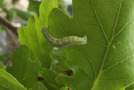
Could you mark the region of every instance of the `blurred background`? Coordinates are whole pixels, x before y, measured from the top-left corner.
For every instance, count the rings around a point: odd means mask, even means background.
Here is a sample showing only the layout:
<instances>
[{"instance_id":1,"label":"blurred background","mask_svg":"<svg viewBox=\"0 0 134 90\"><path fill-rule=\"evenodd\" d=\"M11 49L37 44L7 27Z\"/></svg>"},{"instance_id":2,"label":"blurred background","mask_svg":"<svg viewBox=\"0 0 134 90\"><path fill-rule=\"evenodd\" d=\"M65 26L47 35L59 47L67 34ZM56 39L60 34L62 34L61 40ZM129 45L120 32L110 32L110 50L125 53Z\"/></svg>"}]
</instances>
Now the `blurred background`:
<instances>
[{"instance_id":1,"label":"blurred background","mask_svg":"<svg viewBox=\"0 0 134 90\"><path fill-rule=\"evenodd\" d=\"M22 25L26 25L27 23L28 18L32 15L33 15L33 13L39 14L39 6L41 2L41 0L0 0L0 60L5 66L10 64L11 59L11 55L14 50L20 45L19 41L17 37L17 33L16 30ZM72 16L72 0L58 0L59 8L63 10L63 11L67 13L71 16ZM1 66L2 64L0 63L0 67L3 67Z\"/></svg>"}]
</instances>

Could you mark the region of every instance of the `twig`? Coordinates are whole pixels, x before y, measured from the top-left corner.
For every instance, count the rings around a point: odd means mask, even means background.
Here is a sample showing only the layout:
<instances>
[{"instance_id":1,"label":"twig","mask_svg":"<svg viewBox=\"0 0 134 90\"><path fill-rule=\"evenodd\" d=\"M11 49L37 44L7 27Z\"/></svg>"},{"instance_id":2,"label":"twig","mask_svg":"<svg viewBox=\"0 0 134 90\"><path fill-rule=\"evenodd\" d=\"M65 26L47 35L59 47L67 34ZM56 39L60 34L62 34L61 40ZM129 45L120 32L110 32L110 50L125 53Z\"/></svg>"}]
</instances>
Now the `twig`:
<instances>
[{"instance_id":1,"label":"twig","mask_svg":"<svg viewBox=\"0 0 134 90\"><path fill-rule=\"evenodd\" d=\"M5 29L12 42L14 46L15 49L19 47L19 46L12 34L12 33L6 26Z\"/></svg>"},{"instance_id":2,"label":"twig","mask_svg":"<svg viewBox=\"0 0 134 90\"><path fill-rule=\"evenodd\" d=\"M4 26L8 28L10 30L17 35L17 32L18 28L14 26L6 19L0 16L0 23Z\"/></svg>"}]
</instances>

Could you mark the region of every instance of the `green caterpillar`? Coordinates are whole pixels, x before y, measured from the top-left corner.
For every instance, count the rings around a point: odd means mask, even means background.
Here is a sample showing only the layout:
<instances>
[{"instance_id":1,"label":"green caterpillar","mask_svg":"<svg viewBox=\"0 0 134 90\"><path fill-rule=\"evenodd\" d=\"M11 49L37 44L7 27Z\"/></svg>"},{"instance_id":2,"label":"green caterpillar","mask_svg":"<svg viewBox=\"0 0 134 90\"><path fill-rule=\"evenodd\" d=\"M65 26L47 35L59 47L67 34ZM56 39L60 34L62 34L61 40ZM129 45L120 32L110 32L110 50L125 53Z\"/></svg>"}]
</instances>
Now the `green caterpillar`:
<instances>
[{"instance_id":1,"label":"green caterpillar","mask_svg":"<svg viewBox=\"0 0 134 90\"><path fill-rule=\"evenodd\" d=\"M49 43L56 47L61 48L59 47L64 47L72 45L80 45L88 43L87 42L87 37L85 36L81 38L82 37L72 36L64 37L60 39L54 38L49 32L47 28L43 27L42 30L42 32L43 34L46 39L46 41L47 39Z\"/></svg>"}]
</instances>

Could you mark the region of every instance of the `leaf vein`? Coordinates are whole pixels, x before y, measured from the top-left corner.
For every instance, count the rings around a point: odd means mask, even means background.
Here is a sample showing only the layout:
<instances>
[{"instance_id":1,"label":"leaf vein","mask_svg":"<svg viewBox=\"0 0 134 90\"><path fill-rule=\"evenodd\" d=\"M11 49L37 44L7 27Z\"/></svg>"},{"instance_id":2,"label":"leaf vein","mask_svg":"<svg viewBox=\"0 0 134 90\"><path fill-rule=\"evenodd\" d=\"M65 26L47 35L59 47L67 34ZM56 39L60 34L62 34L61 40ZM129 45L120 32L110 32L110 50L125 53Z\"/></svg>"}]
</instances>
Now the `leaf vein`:
<instances>
[{"instance_id":1,"label":"leaf vein","mask_svg":"<svg viewBox=\"0 0 134 90\"><path fill-rule=\"evenodd\" d=\"M125 28L126 27L129 25L134 18L133 17L122 27L123 28L119 30L119 32L114 35L114 38L120 35L118 34L122 34L121 33Z\"/></svg>"},{"instance_id":2,"label":"leaf vein","mask_svg":"<svg viewBox=\"0 0 134 90\"><path fill-rule=\"evenodd\" d=\"M95 78L96 76L96 69L93 63L91 58L80 48L79 49L85 56L91 64L94 70Z\"/></svg>"},{"instance_id":3,"label":"leaf vein","mask_svg":"<svg viewBox=\"0 0 134 90\"><path fill-rule=\"evenodd\" d=\"M104 46L102 47L106 47L106 45L95 40L90 37L89 36L90 39L99 45ZM78 18L74 20L78 20L76 21L78 22L79 26L82 26L80 27L84 29L85 27L82 25L80 19L79 21L79 17L76 17ZM81 32L83 33L82 30Z\"/></svg>"},{"instance_id":4,"label":"leaf vein","mask_svg":"<svg viewBox=\"0 0 134 90\"><path fill-rule=\"evenodd\" d=\"M101 66L100 71L97 78L96 79L93 85L92 90L94 89L95 85L99 79L103 71L104 64L110 49L112 43L114 38L112 33L112 36L109 42L108 41L108 45L106 51L104 55L104 57L102 61L102 65ZM115 30L115 29L117 26L118 21L119 17L122 4L123 0L121 0L121 3L119 7L119 10L116 22L115 23L114 29L113 34ZM92 4L93 4L92 0L91 0ZM103 28L103 30L104 30L104 29Z\"/></svg>"},{"instance_id":5,"label":"leaf vein","mask_svg":"<svg viewBox=\"0 0 134 90\"><path fill-rule=\"evenodd\" d=\"M68 35L65 33L65 32L58 23L57 21L56 23L56 19L55 21L54 16L52 16L52 18L55 23L66 36Z\"/></svg>"},{"instance_id":6,"label":"leaf vein","mask_svg":"<svg viewBox=\"0 0 134 90\"><path fill-rule=\"evenodd\" d=\"M117 17L114 28L113 33L114 36L115 31L119 21L119 18L122 6L123 0L121 0L121 1L118 13Z\"/></svg>"},{"instance_id":7,"label":"leaf vein","mask_svg":"<svg viewBox=\"0 0 134 90\"><path fill-rule=\"evenodd\" d=\"M96 10L93 3L93 0L91 0L91 2L93 9L94 12L98 22L101 28L105 38L108 43L109 41L105 31L103 26L100 20Z\"/></svg>"},{"instance_id":8,"label":"leaf vein","mask_svg":"<svg viewBox=\"0 0 134 90\"><path fill-rule=\"evenodd\" d=\"M103 73L105 72L118 65L125 62L126 61L131 59L134 55L132 55L123 60L119 62L114 64L114 65L109 66L107 69L103 70L102 74Z\"/></svg>"}]
</instances>

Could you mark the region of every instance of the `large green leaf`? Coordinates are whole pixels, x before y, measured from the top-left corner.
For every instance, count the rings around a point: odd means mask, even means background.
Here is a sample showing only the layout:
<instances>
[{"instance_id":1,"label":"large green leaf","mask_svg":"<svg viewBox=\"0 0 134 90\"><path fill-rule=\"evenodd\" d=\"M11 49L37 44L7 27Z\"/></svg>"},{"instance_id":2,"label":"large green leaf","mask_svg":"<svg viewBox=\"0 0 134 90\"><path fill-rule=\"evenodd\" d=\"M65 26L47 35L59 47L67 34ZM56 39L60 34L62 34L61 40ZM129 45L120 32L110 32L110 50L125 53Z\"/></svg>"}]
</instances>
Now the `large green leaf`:
<instances>
[{"instance_id":1,"label":"large green leaf","mask_svg":"<svg viewBox=\"0 0 134 90\"><path fill-rule=\"evenodd\" d=\"M27 88L29 88L33 87L33 85L37 82L38 78L38 73L40 69L40 63L37 61L31 61L30 55L30 51L27 47L23 46L21 46L18 50L13 53L12 60L12 67L8 67L7 70L10 74L11 74L22 84Z\"/></svg>"},{"instance_id":2,"label":"large green leaf","mask_svg":"<svg viewBox=\"0 0 134 90\"><path fill-rule=\"evenodd\" d=\"M0 70L0 90L26 90L26 88L24 88L24 86L19 83L16 79L7 72L1 69Z\"/></svg>"},{"instance_id":3,"label":"large green leaf","mask_svg":"<svg viewBox=\"0 0 134 90\"><path fill-rule=\"evenodd\" d=\"M56 79L59 83L67 85L73 89L74 90L123 90L128 86L133 83L134 83L134 56L134 41L133 43L134 37L134 1L132 0L73 0L73 17L71 18L66 15L61 11L58 9L54 9L50 15L49 22L49 29L50 31L55 37L60 38L64 36L74 35L83 37L82 36L86 35L88 39L88 43L85 45L76 46L72 46L64 48L67 58L68 64L73 71L74 71L74 75L70 77L68 76L63 75L59 75Z\"/></svg>"},{"instance_id":4,"label":"large green leaf","mask_svg":"<svg viewBox=\"0 0 134 90\"><path fill-rule=\"evenodd\" d=\"M27 26L23 26L19 29L18 34L19 32L19 39L21 43L21 44L25 45L31 49L33 53L33 55L35 58L40 60L43 67L44 66L48 68L51 66L51 60L49 56L49 53L52 48L52 46L50 46L48 42L45 41L47 40L45 40L41 30L43 26L47 27L48 23L48 16L50 12L53 8L57 7L57 0L42 0L42 2L40 6L40 10L38 11L40 11L39 20L37 16L38 15L33 14L35 15L29 19L28 22Z\"/></svg>"}]
</instances>

